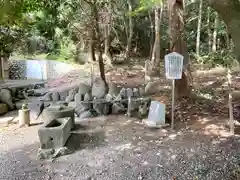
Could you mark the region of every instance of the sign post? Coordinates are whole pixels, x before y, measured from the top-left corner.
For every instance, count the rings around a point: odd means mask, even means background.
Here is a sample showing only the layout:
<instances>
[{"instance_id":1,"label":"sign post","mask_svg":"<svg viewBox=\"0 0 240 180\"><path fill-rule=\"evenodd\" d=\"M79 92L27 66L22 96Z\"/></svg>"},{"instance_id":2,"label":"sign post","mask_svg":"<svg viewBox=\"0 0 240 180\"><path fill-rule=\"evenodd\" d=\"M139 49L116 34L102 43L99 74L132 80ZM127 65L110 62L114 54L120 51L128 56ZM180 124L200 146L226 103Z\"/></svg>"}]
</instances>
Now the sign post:
<instances>
[{"instance_id":1,"label":"sign post","mask_svg":"<svg viewBox=\"0 0 240 180\"><path fill-rule=\"evenodd\" d=\"M175 52L173 52L171 53L166 55L165 58L165 70L166 78L172 80L172 113L171 126L173 130L174 128L174 121L175 99L175 80L177 79L181 79L182 77L183 61L184 57L181 55Z\"/></svg>"}]
</instances>

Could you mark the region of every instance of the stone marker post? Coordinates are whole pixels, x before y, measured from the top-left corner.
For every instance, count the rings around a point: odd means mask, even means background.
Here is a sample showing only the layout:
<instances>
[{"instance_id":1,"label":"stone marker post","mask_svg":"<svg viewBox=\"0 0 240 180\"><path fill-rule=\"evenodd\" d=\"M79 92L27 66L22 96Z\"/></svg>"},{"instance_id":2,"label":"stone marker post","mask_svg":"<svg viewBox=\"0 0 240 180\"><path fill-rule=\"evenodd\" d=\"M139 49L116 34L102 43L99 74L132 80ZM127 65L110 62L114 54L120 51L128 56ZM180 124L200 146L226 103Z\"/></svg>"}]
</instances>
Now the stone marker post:
<instances>
[{"instance_id":1,"label":"stone marker post","mask_svg":"<svg viewBox=\"0 0 240 180\"><path fill-rule=\"evenodd\" d=\"M30 124L30 110L25 103L24 105L23 103L22 107L23 108L19 110L19 126L20 128L25 126L25 125L29 126Z\"/></svg>"},{"instance_id":2,"label":"stone marker post","mask_svg":"<svg viewBox=\"0 0 240 180\"><path fill-rule=\"evenodd\" d=\"M131 117L131 112L132 106L131 108L132 102L131 103L132 99L131 99L133 95L133 92L131 88L128 88L127 91L128 103L127 116Z\"/></svg>"}]
</instances>

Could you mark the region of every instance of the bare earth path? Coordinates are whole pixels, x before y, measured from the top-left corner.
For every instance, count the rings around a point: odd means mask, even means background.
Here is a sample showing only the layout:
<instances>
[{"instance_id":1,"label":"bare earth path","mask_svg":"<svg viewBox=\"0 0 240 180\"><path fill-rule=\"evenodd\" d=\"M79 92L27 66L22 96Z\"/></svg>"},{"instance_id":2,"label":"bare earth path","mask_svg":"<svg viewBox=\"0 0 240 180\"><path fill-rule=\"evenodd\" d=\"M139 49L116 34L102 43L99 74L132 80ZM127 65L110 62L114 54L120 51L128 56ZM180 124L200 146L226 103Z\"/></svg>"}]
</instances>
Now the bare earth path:
<instances>
[{"instance_id":1,"label":"bare earth path","mask_svg":"<svg viewBox=\"0 0 240 180\"><path fill-rule=\"evenodd\" d=\"M196 129L196 126L190 126L186 129L178 130L176 134L170 130L155 130L146 128L138 121L134 119L128 119L123 116L109 116L108 118L100 117L92 121L81 122L81 127L73 133L69 141L68 145L71 149L75 150L73 154L67 155L51 161L44 161L36 160L37 151L39 146L37 134L37 130L38 126L33 126L29 128L18 129L15 124L9 127L1 128L0 137L0 179L7 180L87 180L95 179L100 180L155 180L153 179L166 180L174 179L181 180L193 179L210 180L237 180L237 177L229 177L234 173L239 175L240 153L240 137L230 137L224 128L221 128L220 122L214 126L208 123ZM214 121L219 122L215 119Z\"/></svg>"}]
</instances>

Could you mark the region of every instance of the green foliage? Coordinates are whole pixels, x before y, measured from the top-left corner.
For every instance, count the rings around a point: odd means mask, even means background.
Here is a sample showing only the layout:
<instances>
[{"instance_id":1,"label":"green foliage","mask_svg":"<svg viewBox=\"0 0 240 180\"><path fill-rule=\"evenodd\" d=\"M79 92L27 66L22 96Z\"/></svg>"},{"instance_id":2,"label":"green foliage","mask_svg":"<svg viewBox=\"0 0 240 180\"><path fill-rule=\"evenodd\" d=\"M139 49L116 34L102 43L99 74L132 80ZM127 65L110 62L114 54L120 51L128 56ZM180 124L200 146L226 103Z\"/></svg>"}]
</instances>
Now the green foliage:
<instances>
[{"instance_id":1,"label":"green foliage","mask_svg":"<svg viewBox=\"0 0 240 180\"><path fill-rule=\"evenodd\" d=\"M192 55L196 57L194 58L197 59L197 63L202 64L206 64L211 67L221 66L226 67L231 67L236 60L232 53L228 50L221 50L223 51L218 51L214 53L211 53L198 57L196 55Z\"/></svg>"}]
</instances>

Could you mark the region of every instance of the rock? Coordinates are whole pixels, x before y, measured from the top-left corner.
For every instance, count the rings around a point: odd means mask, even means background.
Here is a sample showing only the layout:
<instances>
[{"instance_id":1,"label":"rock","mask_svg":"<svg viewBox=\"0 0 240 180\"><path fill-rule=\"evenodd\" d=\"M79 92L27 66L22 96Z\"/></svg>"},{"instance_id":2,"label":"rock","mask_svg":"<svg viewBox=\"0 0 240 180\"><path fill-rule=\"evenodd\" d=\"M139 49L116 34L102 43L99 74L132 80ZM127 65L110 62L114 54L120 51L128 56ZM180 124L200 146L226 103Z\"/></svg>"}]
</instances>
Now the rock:
<instances>
[{"instance_id":1,"label":"rock","mask_svg":"<svg viewBox=\"0 0 240 180\"><path fill-rule=\"evenodd\" d=\"M76 102L80 102L83 101L84 98L82 94L81 93L77 93L74 98L75 103Z\"/></svg>"},{"instance_id":2,"label":"rock","mask_svg":"<svg viewBox=\"0 0 240 180\"><path fill-rule=\"evenodd\" d=\"M87 110L87 111L82 112L80 116L78 116L82 119L90 118L93 117L92 112L91 110Z\"/></svg>"},{"instance_id":3,"label":"rock","mask_svg":"<svg viewBox=\"0 0 240 180\"><path fill-rule=\"evenodd\" d=\"M141 97L145 95L145 87L142 86L138 88L139 96Z\"/></svg>"},{"instance_id":4,"label":"rock","mask_svg":"<svg viewBox=\"0 0 240 180\"><path fill-rule=\"evenodd\" d=\"M84 100L85 102L87 107L88 106L90 110L92 107L92 103L90 102L91 103L86 103L87 102L91 101L92 99L90 93L86 93L84 97Z\"/></svg>"},{"instance_id":5,"label":"rock","mask_svg":"<svg viewBox=\"0 0 240 180\"><path fill-rule=\"evenodd\" d=\"M100 115L104 114L103 113L103 103L98 101L95 99L93 101L93 109Z\"/></svg>"},{"instance_id":6,"label":"rock","mask_svg":"<svg viewBox=\"0 0 240 180\"><path fill-rule=\"evenodd\" d=\"M104 82L101 78L96 78L93 83L92 90L92 97L96 97L98 99L104 98L106 91L107 90Z\"/></svg>"},{"instance_id":7,"label":"rock","mask_svg":"<svg viewBox=\"0 0 240 180\"><path fill-rule=\"evenodd\" d=\"M133 97L137 97L135 98L140 97L139 93L139 89L137 88L133 88Z\"/></svg>"},{"instance_id":8,"label":"rock","mask_svg":"<svg viewBox=\"0 0 240 180\"><path fill-rule=\"evenodd\" d=\"M77 93L76 89L72 89L68 92L68 96L66 98L66 102L69 102L74 101L74 98Z\"/></svg>"},{"instance_id":9,"label":"rock","mask_svg":"<svg viewBox=\"0 0 240 180\"><path fill-rule=\"evenodd\" d=\"M53 158L56 158L62 156L67 155L72 153L72 151L66 147L63 147L55 149L55 153L53 154Z\"/></svg>"},{"instance_id":10,"label":"rock","mask_svg":"<svg viewBox=\"0 0 240 180\"><path fill-rule=\"evenodd\" d=\"M74 99L74 97L72 96L67 96L65 100L67 103L68 101L68 103L73 101Z\"/></svg>"},{"instance_id":11,"label":"rock","mask_svg":"<svg viewBox=\"0 0 240 180\"><path fill-rule=\"evenodd\" d=\"M74 89L71 89L68 93L69 96L73 96L73 97L77 94L78 90L76 88L72 88Z\"/></svg>"},{"instance_id":12,"label":"rock","mask_svg":"<svg viewBox=\"0 0 240 180\"><path fill-rule=\"evenodd\" d=\"M11 91L7 89L2 89L0 92L0 101L4 103L5 104L7 104L9 110L14 110L15 107L14 106L12 98Z\"/></svg>"},{"instance_id":13,"label":"rock","mask_svg":"<svg viewBox=\"0 0 240 180\"><path fill-rule=\"evenodd\" d=\"M64 91L60 91L58 92L60 97L61 102L62 101L65 101L67 96L68 96L68 91L66 90Z\"/></svg>"},{"instance_id":14,"label":"rock","mask_svg":"<svg viewBox=\"0 0 240 180\"><path fill-rule=\"evenodd\" d=\"M74 110L77 106L77 103L75 102L72 102L68 103L68 106L74 108Z\"/></svg>"},{"instance_id":15,"label":"rock","mask_svg":"<svg viewBox=\"0 0 240 180\"><path fill-rule=\"evenodd\" d=\"M17 101L15 104L17 110L19 110L23 107L21 106L25 103L22 101Z\"/></svg>"},{"instance_id":16,"label":"rock","mask_svg":"<svg viewBox=\"0 0 240 180\"><path fill-rule=\"evenodd\" d=\"M119 93L121 88L116 85L117 84L112 83L110 84L109 85L109 89L108 94L109 94L114 97L116 97Z\"/></svg>"},{"instance_id":17,"label":"rock","mask_svg":"<svg viewBox=\"0 0 240 180\"><path fill-rule=\"evenodd\" d=\"M18 88L11 88L11 93L12 97L16 97L17 89Z\"/></svg>"},{"instance_id":18,"label":"rock","mask_svg":"<svg viewBox=\"0 0 240 180\"><path fill-rule=\"evenodd\" d=\"M122 88L119 94L120 94L123 99L126 99L127 97L127 89L123 88Z\"/></svg>"},{"instance_id":19,"label":"rock","mask_svg":"<svg viewBox=\"0 0 240 180\"><path fill-rule=\"evenodd\" d=\"M126 111L126 109L123 104L119 103L114 103L112 106L112 113L115 114L125 113Z\"/></svg>"},{"instance_id":20,"label":"rock","mask_svg":"<svg viewBox=\"0 0 240 180\"><path fill-rule=\"evenodd\" d=\"M99 115L108 115L110 112L110 103L106 102L102 101L104 102L94 102L93 104L93 108L97 113Z\"/></svg>"},{"instance_id":21,"label":"rock","mask_svg":"<svg viewBox=\"0 0 240 180\"><path fill-rule=\"evenodd\" d=\"M21 99L25 99L24 95L23 94L24 89L19 89L21 88L17 89L16 96L16 98Z\"/></svg>"},{"instance_id":22,"label":"rock","mask_svg":"<svg viewBox=\"0 0 240 180\"><path fill-rule=\"evenodd\" d=\"M145 94L147 95L156 94L154 93L158 92L159 88L159 83L157 82L148 82L145 88Z\"/></svg>"},{"instance_id":23,"label":"rock","mask_svg":"<svg viewBox=\"0 0 240 180\"><path fill-rule=\"evenodd\" d=\"M39 148L37 155L38 159L42 160L52 158L53 154L55 153L55 149L43 149Z\"/></svg>"},{"instance_id":24,"label":"rock","mask_svg":"<svg viewBox=\"0 0 240 180\"><path fill-rule=\"evenodd\" d=\"M90 93L91 91L91 87L88 85L84 83L81 83L79 86L79 88L78 93L83 94Z\"/></svg>"},{"instance_id":25,"label":"rock","mask_svg":"<svg viewBox=\"0 0 240 180\"><path fill-rule=\"evenodd\" d=\"M111 112L111 103L105 103L103 106L103 110L102 114L105 115L109 115Z\"/></svg>"},{"instance_id":26,"label":"rock","mask_svg":"<svg viewBox=\"0 0 240 180\"><path fill-rule=\"evenodd\" d=\"M113 99L112 95L111 94L107 94L105 97L105 99L107 102L111 102Z\"/></svg>"},{"instance_id":27,"label":"rock","mask_svg":"<svg viewBox=\"0 0 240 180\"><path fill-rule=\"evenodd\" d=\"M45 94L43 98L42 97L43 101L52 101L52 93L51 92L47 92L49 93Z\"/></svg>"},{"instance_id":28,"label":"rock","mask_svg":"<svg viewBox=\"0 0 240 180\"><path fill-rule=\"evenodd\" d=\"M64 106L68 106L68 102L64 101L58 101L53 104Z\"/></svg>"},{"instance_id":29,"label":"rock","mask_svg":"<svg viewBox=\"0 0 240 180\"><path fill-rule=\"evenodd\" d=\"M138 117L141 118L141 119L146 117L147 115L148 117L148 114L150 106L151 99L146 99L146 101L145 99L143 103L142 101L138 108Z\"/></svg>"},{"instance_id":30,"label":"rock","mask_svg":"<svg viewBox=\"0 0 240 180\"><path fill-rule=\"evenodd\" d=\"M42 88L38 89L34 89L34 95L37 96L44 96L45 95L50 91L46 88Z\"/></svg>"},{"instance_id":31,"label":"rock","mask_svg":"<svg viewBox=\"0 0 240 180\"><path fill-rule=\"evenodd\" d=\"M37 156L38 156L38 159L42 160L56 158L62 156L67 155L72 153L73 152L66 147L59 147L61 148L51 149L43 149L39 148Z\"/></svg>"},{"instance_id":32,"label":"rock","mask_svg":"<svg viewBox=\"0 0 240 180\"><path fill-rule=\"evenodd\" d=\"M26 93L27 93L27 96L34 96L35 94L35 93L34 89L28 89Z\"/></svg>"},{"instance_id":33,"label":"rock","mask_svg":"<svg viewBox=\"0 0 240 180\"><path fill-rule=\"evenodd\" d=\"M2 103L0 103L0 115L2 115L8 112L8 108L6 104Z\"/></svg>"},{"instance_id":34,"label":"rock","mask_svg":"<svg viewBox=\"0 0 240 180\"><path fill-rule=\"evenodd\" d=\"M89 110L89 105L82 102L76 104L75 113L79 116L85 111Z\"/></svg>"},{"instance_id":35,"label":"rock","mask_svg":"<svg viewBox=\"0 0 240 180\"><path fill-rule=\"evenodd\" d=\"M60 96L58 92L52 92L52 101L59 101L60 100Z\"/></svg>"},{"instance_id":36,"label":"rock","mask_svg":"<svg viewBox=\"0 0 240 180\"><path fill-rule=\"evenodd\" d=\"M91 94L90 93L86 93L84 97L84 101L91 101L92 99Z\"/></svg>"}]
</instances>

